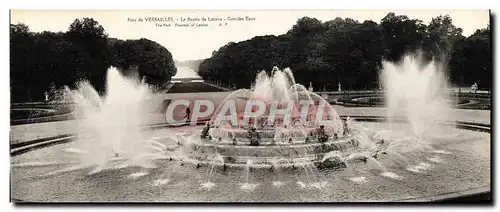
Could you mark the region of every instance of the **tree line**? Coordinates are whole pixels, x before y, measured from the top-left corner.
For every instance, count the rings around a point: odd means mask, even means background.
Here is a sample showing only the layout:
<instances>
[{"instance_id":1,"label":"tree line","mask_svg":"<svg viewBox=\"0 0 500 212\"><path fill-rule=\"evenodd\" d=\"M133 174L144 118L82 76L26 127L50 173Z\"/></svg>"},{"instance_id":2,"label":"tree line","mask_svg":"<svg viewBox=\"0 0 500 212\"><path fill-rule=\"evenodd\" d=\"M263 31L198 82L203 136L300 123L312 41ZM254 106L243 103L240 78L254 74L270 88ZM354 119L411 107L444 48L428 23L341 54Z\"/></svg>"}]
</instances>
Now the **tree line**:
<instances>
[{"instance_id":1,"label":"tree line","mask_svg":"<svg viewBox=\"0 0 500 212\"><path fill-rule=\"evenodd\" d=\"M148 83L158 88L162 88L177 71L171 54L166 48L155 42L144 38L136 40L121 40L109 37L102 26L92 18L75 19L66 32L31 32L26 24L10 24L10 68L11 102L40 101L45 100L45 93L66 87L75 88L78 82L85 80L94 86L98 92L105 93L106 72L110 66L115 66L124 73L134 71Z\"/></svg>"},{"instance_id":2,"label":"tree line","mask_svg":"<svg viewBox=\"0 0 500 212\"><path fill-rule=\"evenodd\" d=\"M263 70L270 71L275 66L282 68L288 67L292 69L297 82L307 86L311 82L315 90L336 90L339 82L347 89L372 89L378 87L378 74L382 60L397 62L408 53L418 53L427 62L433 59L447 65L448 75L454 84L471 84L475 82L482 88L491 88L492 73L490 43L490 27L478 30L472 35L468 37L462 36L462 29L454 26L452 20L448 15L435 17L427 26L420 20L410 18L404 15L397 15L391 12L386 15L379 24L369 20L361 22L348 18L338 18L324 22L314 18L306 17L299 19L293 27L285 34L279 35L258 36L242 42L231 42L212 53L211 57L203 61L199 66L198 72L205 80L216 81L224 85L239 88L249 88L257 73Z\"/></svg>"}]
</instances>

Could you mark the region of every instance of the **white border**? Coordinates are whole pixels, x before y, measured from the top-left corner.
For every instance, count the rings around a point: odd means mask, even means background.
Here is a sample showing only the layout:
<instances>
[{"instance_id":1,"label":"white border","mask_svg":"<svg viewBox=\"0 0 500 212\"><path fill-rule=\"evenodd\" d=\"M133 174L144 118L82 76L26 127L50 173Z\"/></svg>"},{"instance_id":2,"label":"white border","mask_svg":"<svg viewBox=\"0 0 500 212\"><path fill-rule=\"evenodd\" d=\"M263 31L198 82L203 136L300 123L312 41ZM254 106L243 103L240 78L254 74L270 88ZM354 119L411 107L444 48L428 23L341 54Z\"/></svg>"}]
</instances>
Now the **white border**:
<instances>
[{"instance_id":1,"label":"white border","mask_svg":"<svg viewBox=\"0 0 500 212\"><path fill-rule=\"evenodd\" d=\"M7 41L9 37L7 23L9 19L8 9L286 9L385 9L483 9L498 8L498 1L489 0L455 1L420 0L416 1L392 1L368 0L346 1L304 0L288 0L284 1L254 0L248 1L236 0L196 0L174 1L156 0L136 1L111 1L93 0L75 1L35 0L23 1L18 0L14 1L1 1L2 7L3 30L1 34L2 38L2 66L0 79L4 81L0 85L2 101L0 111L1 131L5 150L1 157L2 163L1 187L0 191L3 202L1 211L10 211L15 209L32 211L33 207L18 207L14 208L12 204L8 203L9 197L9 163L10 157L7 148L9 121L8 115L9 101L9 45ZM89 209L93 211L140 211L145 209L158 210L176 210L180 209L209 211L232 210L286 211L297 209L297 207L280 207L254 208L241 205L237 208L225 207L178 207L129 207L125 208L113 207L71 207L71 209L82 210ZM335 208L323 207L308 208L307 210L342 210L349 211L366 209L363 207L344 207ZM471 211L477 208L425 208L425 210L434 211L450 209L454 211L461 210ZM369 207L369 211L401 210L401 207ZM70 207L55 207L40 207L39 210L52 211L63 211ZM403 210L411 211L420 209L408 206ZM494 61L500 61L497 54ZM495 91L495 98L499 99Z\"/></svg>"},{"instance_id":2,"label":"white border","mask_svg":"<svg viewBox=\"0 0 500 212\"><path fill-rule=\"evenodd\" d=\"M43 1L31 0L22 0L9 3L8 7L12 9L201 9L205 10L222 9L283 9L281 10L293 9L392 9L485 9L494 8L493 2L486 0L464 1L456 1L452 2L425 0L413 1L400 1L384 0L372 1L368 0L346 1L332 1L310 0L290 0L286 2L278 1L261 0L243 1L215 0L207 1L201 0L179 1L164 1L160 0L138 1L124 1L116 2L110 1L90 0L79 2L72 2L60 0L47 0Z\"/></svg>"}]
</instances>

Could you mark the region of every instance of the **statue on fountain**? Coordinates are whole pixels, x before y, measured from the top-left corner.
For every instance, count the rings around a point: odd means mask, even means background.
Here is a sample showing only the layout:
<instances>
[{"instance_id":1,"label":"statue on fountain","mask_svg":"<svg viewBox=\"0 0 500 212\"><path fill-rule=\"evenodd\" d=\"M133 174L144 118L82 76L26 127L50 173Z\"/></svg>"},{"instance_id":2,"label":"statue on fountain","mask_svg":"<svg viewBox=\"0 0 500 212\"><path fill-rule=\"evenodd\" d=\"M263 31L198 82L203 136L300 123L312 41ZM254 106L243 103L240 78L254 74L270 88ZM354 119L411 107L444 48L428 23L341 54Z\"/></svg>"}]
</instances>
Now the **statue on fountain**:
<instances>
[{"instance_id":1,"label":"statue on fountain","mask_svg":"<svg viewBox=\"0 0 500 212\"><path fill-rule=\"evenodd\" d=\"M248 137L250 141L250 146L258 146L260 145L259 140L260 140L260 136L256 130L256 129L257 128L253 127L249 130L248 135Z\"/></svg>"},{"instance_id":2,"label":"statue on fountain","mask_svg":"<svg viewBox=\"0 0 500 212\"><path fill-rule=\"evenodd\" d=\"M209 135L210 123L207 123L203 129L202 128L201 138L204 139L211 139L211 136Z\"/></svg>"}]
</instances>

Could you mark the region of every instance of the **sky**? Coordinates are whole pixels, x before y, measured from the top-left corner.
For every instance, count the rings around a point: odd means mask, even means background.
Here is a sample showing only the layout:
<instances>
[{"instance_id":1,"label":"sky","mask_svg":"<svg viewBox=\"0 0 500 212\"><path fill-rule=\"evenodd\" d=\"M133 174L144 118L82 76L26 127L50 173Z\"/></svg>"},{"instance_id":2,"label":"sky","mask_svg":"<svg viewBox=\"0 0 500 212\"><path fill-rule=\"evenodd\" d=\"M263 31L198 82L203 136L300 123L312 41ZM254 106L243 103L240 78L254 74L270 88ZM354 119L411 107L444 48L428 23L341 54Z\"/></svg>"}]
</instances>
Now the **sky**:
<instances>
[{"instance_id":1,"label":"sky","mask_svg":"<svg viewBox=\"0 0 500 212\"><path fill-rule=\"evenodd\" d=\"M77 18L89 17L93 18L101 24L109 36L124 40L146 38L157 42L168 49L172 54L175 60L181 61L208 58L216 50L230 42L237 42L247 40L255 36L266 35L278 35L286 33L296 22L300 18L306 16L316 18L324 22L338 17L345 18L349 17L359 21L370 20L379 23L382 18L391 11L398 15L406 15L410 17L419 19L428 24L432 18L441 15L448 15L452 18L454 25L463 29L463 36L469 36L478 29L487 27L490 21L489 10L355 10L225 10L217 11L197 10L11 10L11 24L23 23L29 26L30 30L34 32L49 31L66 31L71 23ZM157 17L157 21L149 20L148 17Z\"/></svg>"}]
</instances>

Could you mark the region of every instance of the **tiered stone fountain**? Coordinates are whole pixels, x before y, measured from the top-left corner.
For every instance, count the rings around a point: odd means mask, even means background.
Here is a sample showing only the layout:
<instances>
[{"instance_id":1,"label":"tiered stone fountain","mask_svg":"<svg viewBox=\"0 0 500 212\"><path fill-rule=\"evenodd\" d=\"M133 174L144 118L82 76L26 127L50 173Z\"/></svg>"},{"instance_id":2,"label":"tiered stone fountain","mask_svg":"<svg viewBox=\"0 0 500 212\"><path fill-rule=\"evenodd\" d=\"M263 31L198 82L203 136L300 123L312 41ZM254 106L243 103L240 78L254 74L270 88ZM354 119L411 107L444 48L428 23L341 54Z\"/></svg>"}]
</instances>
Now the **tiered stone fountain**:
<instances>
[{"instance_id":1,"label":"tiered stone fountain","mask_svg":"<svg viewBox=\"0 0 500 212\"><path fill-rule=\"evenodd\" d=\"M272 169L276 166L287 167L294 167L298 164L307 163L323 167L325 153L336 151L341 152L358 148L360 144L353 134L357 133L350 130L350 120L343 121L325 99L310 91L300 84L295 84L293 77L289 69L281 70L275 67L272 71L270 76L264 71L257 76L255 86L249 90L241 89L233 92L224 100L216 110L211 120L205 127L199 137L201 141L190 144L192 149L189 158L199 164L223 165L225 170L228 167L246 167L250 160L251 167L268 168ZM236 116L222 121L223 117L228 115L228 105L236 105ZM345 163L340 159L335 163L330 163L329 167L336 166L345 167ZM254 116L261 108L251 103L260 100L263 113ZM287 109L289 110L278 115L276 111Z\"/></svg>"}]
</instances>

